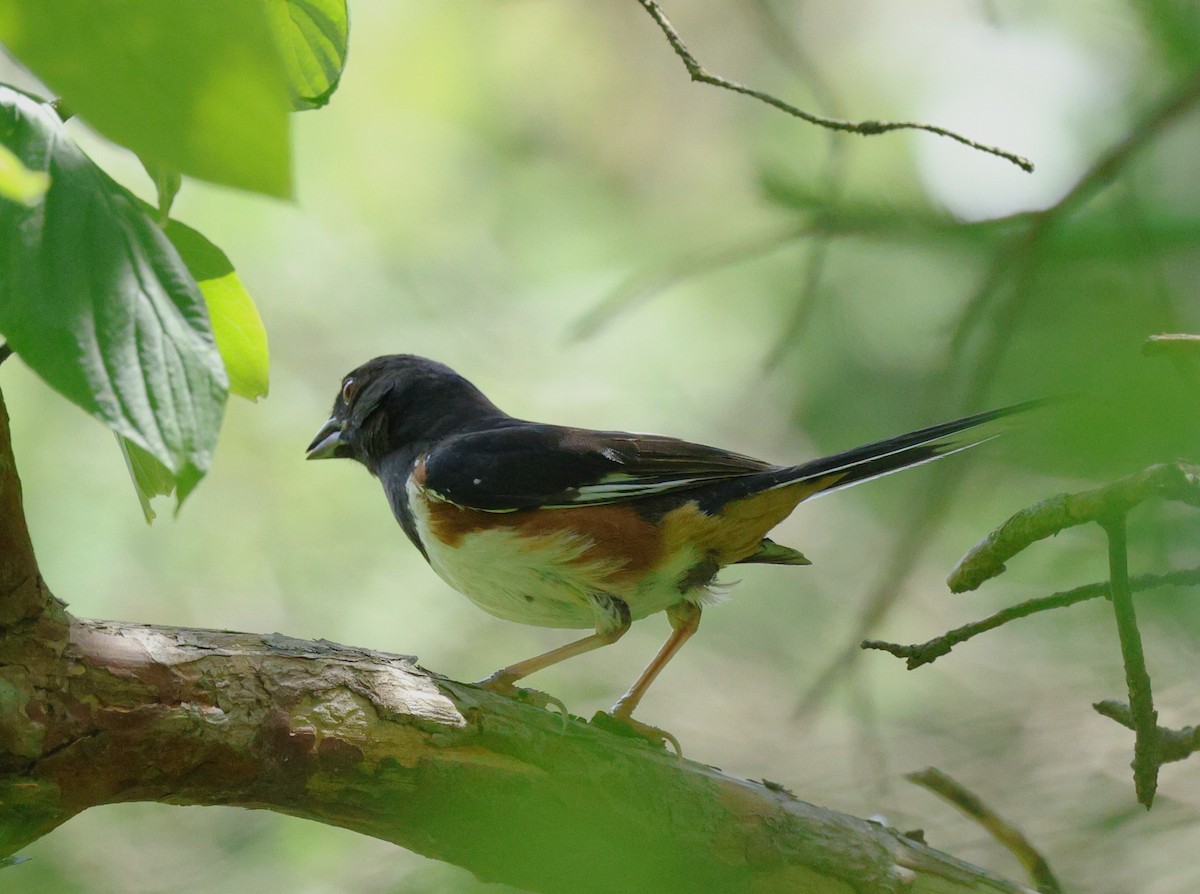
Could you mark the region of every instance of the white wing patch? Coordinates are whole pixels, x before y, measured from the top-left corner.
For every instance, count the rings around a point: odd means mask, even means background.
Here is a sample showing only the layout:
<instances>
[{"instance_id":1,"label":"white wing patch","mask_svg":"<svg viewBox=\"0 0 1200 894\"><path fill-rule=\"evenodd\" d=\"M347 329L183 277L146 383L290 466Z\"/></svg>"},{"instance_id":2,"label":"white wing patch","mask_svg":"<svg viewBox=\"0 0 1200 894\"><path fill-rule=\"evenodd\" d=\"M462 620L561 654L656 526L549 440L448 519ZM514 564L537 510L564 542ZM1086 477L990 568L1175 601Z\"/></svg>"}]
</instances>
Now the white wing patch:
<instances>
[{"instance_id":1,"label":"white wing patch","mask_svg":"<svg viewBox=\"0 0 1200 894\"><path fill-rule=\"evenodd\" d=\"M596 483L579 487L569 500L574 503L611 502L617 500L672 492L714 480L710 478L641 479L626 473L610 473Z\"/></svg>"}]
</instances>

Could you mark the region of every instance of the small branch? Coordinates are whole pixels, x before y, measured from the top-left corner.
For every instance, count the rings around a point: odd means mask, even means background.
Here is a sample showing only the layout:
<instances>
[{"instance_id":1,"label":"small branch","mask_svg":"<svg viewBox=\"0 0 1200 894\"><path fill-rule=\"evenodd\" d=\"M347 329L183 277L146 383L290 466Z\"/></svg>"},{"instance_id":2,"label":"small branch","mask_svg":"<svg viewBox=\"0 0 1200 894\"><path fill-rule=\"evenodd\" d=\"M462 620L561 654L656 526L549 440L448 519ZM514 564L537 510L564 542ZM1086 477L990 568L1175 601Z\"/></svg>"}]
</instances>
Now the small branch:
<instances>
[{"instance_id":1,"label":"small branch","mask_svg":"<svg viewBox=\"0 0 1200 894\"><path fill-rule=\"evenodd\" d=\"M12 448L9 420L5 403L0 393L0 641L6 629L14 625L31 623L39 619L48 608L56 605L41 580L23 510L22 492Z\"/></svg>"},{"instance_id":2,"label":"small branch","mask_svg":"<svg viewBox=\"0 0 1200 894\"><path fill-rule=\"evenodd\" d=\"M1200 726L1189 726L1177 730L1161 726L1156 728L1158 747L1157 759L1161 763L1180 761L1200 750ZM1105 700L1092 705L1094 709L1101 715L1114 720L1129 729L1136 731L1132 713L1127 704L1114 700Z\"/></svg>"},{"instance_id":3,"label":"small branch","mask_svg":"<svg viewBox=\"0 0 1200 894\"><path fill-rule=\"evenodd\" d=\"M1132 717L1135 729L1135 740L1133 766L1135 789L1139 802L1149 809L1152 805L1157 785L1157 774L1161 762L1158 757L1157 713L1153 705L1153 697L1129 583L1125 515L1119 512L1102 523L1108 538L1111 594L1125 669Z\"/></svg>"},{"instance_id":4,"label":"small branch","mask_svg":"<svg viewBox=\"0 0 1200 894\"><path fill-rule=\"evenodd\" d=\"M821 287L832 235L814 224L803 266L803 281L797 293L793 310L763 362L764 371L771 372L780 364L788 352L795 349L802 341L821 294ZM840 117L841 104L836 95L770 0L751 0L751 7L762 22L760 32L767 44L785 64L792 68L812 93L821 113L827 116ZM819 178L823 219L838 206L844 193L848 171L844 140L835 130L829 133L829 148Z\"/></svg>"},{"instance_id":5,"label":"small branch","mask_svg":"<svg viewBox=\"0 0 1200 894\"><path fill-rule=\"evenodd\" d=\"M1042 894L1061 894L1063 888L1053 873L1046 858L1035 848L1022 831L991 810L980 798L951 777L936 768L930 767L923 770L907 774L905 778L937 795L983 827L1020 862Z\"/></svg>"},{"instance_id":6,"label":"small branch","mask_svg":"<svg viewBox=\"0 0 1200 894\"><path fill-rule=\"evenodd\" d=\"M822 703L844 672L862 653L861 646L862 640L878 627L905 592L904 588L924 552L932 542L930 534L943 520L963 471L963 464L942 464L931 471L932 481L922 488L918 497L919 504L912 509L909 519L899 534L874 587L866 598L855 628L802 694L793 716L800 718L811 715Z\"/></svg>"},{"instance_id":7,"label":"small branch","mask_svg":"<svg viewBox=\"0 0 1200 894\"><path fill-rule=\"evenodd\" d=\"M952 592L959 593L976 589L984 582L1006 570L1004 563L1033 543L1071 527L1090 522L1101 522L1126 513L1136 505L1152 498L1180 501L1200 508L1200 468L1187 463L1177 462L1153 466L1103 487L1079 493L1058 495L1016 513L969 551L949 575L947 582Z\"/></svg>"},{"instance_id":8,"label":"small branch","mask_svg":"<svg viewBox=\"0 0 1200 894\"><path fill-rule=\"evenodd\" d=\"M678 258L662 268L633 275L621 283L574 324L570 335L571 339L583 339L591 336L618 314L635 306L684 281L739 263L769 254L793 244L811 231L807 224L799 227L791 226L729 245L697 251Z\"/></svg>"},{"instance_id":9,"label":"small branch","mask_svg":"<svg viewBox=\"0 0 1200 894\"><path fill-rule=\"evenodd\" d=\"M831 130L869 136L905 129L924 131L951 139L973 149L1005 159L1027 172L1033 172L1034 166L1028 159L997 147L977 142L955 132L933 125L917 122L862 121L856 122L809 113L772 95L728 80L707 71L690 52L655 0L637 0L658 26L685 67L692 80L753 98L802 120Z\"/></svg>"},{"instance_id":10,"label":"small branch","mask_svg":"<svg viewBox=\"0 0 1200 894\"><path fill-rule=\"evenodd\" d=\"M1002 610L981 620L961 626L920 644L905 645L879 640L863 640L861 648L885 651L898 657L907 659L907 669L912 670L932 662L951 651L954 646L1011 621L1045 611L1066 607L1095 598L1110 598L1110 584L1106 581L1084 585L1047 596L1029 600ZM1129 580L1131 593L1169 586L1200 586L1200 567L1171 573L1143 575Z\"/></svg>"}]
</instances>

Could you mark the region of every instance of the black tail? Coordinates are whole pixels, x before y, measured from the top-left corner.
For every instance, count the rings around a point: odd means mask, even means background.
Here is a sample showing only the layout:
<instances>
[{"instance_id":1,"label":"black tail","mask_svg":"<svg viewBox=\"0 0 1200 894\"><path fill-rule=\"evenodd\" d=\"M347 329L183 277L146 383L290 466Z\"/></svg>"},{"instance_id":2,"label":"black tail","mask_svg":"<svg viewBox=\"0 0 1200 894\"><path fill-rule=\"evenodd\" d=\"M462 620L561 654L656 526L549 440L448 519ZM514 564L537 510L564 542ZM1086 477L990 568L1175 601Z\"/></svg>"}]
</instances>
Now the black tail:
<instances>
[{"instance_id":1,"label":"black tail","mask_svg":"<svg viewBox=\"0 0 1200 894\"><path fill-rule=\"evenodd\" d=\"M806 499L848 487L910 467L933 461L994 439L1009 429L1002 422L1005 418L1040 407L1046 401L1034 400L962 418L849 450L792 467L783 467L732 482L714 491L708 500L711 506L701 505L706 510L750 494L806 481L812 482L816 488Z\"/></svg>"},{"instance_id":2,"label":"black tail","mask_svg":"<svg viewBox=\"0 0 1200 894\"><path fill-rule=\"evenodd\" d=\"M933 461L990 441L1008 431L1008 426L995 424L1013 415L1031 410L1042 405L1045 401L1035 400L962 418L849 450L784 470L782 484L837 476L821 492L837 490L892 473L899 470Z\"/></svg>"}]
</instances>

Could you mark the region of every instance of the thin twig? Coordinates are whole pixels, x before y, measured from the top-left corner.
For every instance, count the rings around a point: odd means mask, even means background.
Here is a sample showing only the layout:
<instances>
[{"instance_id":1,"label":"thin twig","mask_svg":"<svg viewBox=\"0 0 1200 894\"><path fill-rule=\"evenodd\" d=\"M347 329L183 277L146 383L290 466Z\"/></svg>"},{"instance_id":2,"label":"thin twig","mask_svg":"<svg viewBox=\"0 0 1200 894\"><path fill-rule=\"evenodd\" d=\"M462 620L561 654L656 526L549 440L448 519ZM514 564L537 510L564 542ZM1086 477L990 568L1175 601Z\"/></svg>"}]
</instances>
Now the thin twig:
<instances>
[{"instance_id":1,"label":"thin twig","mask_svg":"<svg viewBox=\"0 0 1200 894\"><path fill-rule=\"evenodd\" d=\"M906 660L907 669L912 670L932 662L951 651L953 647L981 634L1015 620L1045 611L1062 608L1093 599L1110 597L1109 582L1103 581L1084 585L1042 597L1035 598L1001 610L983 619L956 628L923 643L907 645L878 640L865 640L860 644L863 649L881 650ZM1200 567L1167 573L1142 575L1129 580L1130 592L1140 592L1163 587L1200 586Z\"/></svg>"},{"instance_id":2,"label":"thin twig","mask_svg":"<svg viewBox=\"0 0 1200 894\"><path fill-rule=\"evenodd\" d=\"M1129 582L1125 514L1119 511L1102 524L1108 536L1111 596L1125 669L1131 714L1135 730L1134 758L1132 763L1136 793L1139 802L1149 809L1154 799L1160 762L1158 758L1157 712L1154 708L1151 684L1146 665Z\"/></svg>"},{"instance_id":3,"label":"thin twig","mask_svg":"<svg viewBox=\"0 0 1200 894\"><path fill-rule=\"evenodd\" d=\"M923 770L907 774L905 778L937 795L983 827L1020 862L1041 894L1061 894L1063 888L1052 871L1047 860L1032 844L1020 829L1010 823L991 809L975 794L947 774L932 766Z\"/></svg>"},{"instance_id":4,"label":"thin twig","mask_svg":"<svg viewBox=\"0 0 1200 894\"><path fill-rule=\"evenodd\" d=\"M794 307L775 342L763 362L764 371L770 372L775 370L787 354L798 346L818 304L830 240L829 235L814 235L808 250L802 281Z\"/></svg>"},{"instance_id":5,"label":"thin twig","mask_svg":"<svg viewBox=\"0 0 1200 894\"><path fill-rule=\"evenodd\" d=\"M842 674L861 654L860 644L882 621L904 592L904 585L931 540L930 533L948 510L962 473L962 464L956 464L949 468L944 468L932 472L933 481L921 491L921 504L912 514L911 523L905 526L872 590L865 600L863 609L852 634L807 687L801 696L794 714L797 718L807 717L820 706Z\"/></svg>"},{"instance_id":6,"label":"thin twig","mask_svg":"<svg viewBox=\"0 0 1200 894\"><path fill-rule=\"evenodd\" d=\"M1158 746L1157 758L1160 764L1182 760L1200 750L1200 726L1189 726L1177 730L1159 726L1156 731ZM1105 700L1092 705L1094 709L1103 716L1113 719L1130 730L1136 729L1131 710L1127 704L1114 700Z\"/></svg>"},{"instance_id":7,"label":"thin twig","mask_svg":"<svg viewBox=\"0 0 1200 894\"><path fill-rule=\"evenodd\" d=\"M644 271L627 278L573 325L570 338L583 339L591 336L620 312L629 309L682 282L728 266L768 254L786 247L807 233L810 227L806 224L800 227L792 226L719 248L693 252L675 259L668 266L649 272Z\"/></svg>"},{"instance_id":8,"label":"thin twig","mask_svg":"<svg viewBox=\"0 0 1200 894\"><path fill-rule=\"evenodd\" d=\"M694 57L654 0L637 0L656 23L683 64L692 80L751 97L804 121L833 130L867 136L905 129L923 131L951 139L976 150L1005 159L1027 172L1033 172L1033 164L1027 159L1009 151L975 141L947 129L921 122L853 121L813 114L790 104L772 95L734 82L708 72Z\"/></svg>"},{"instance_id":9,"label":"thin twig","mask_svg":"<svg viewBox=\"0 0 1200 894\"><path fill-rule=\"evenodd\" d=\"M1153 466L1103 487L1083 492L1058 495L1015 513L968 552L949 575L947 582L952 591L958 593L974 590L987 580L1003 572L1007 561L1036 541L1054 535L1067 528L1090 522L1101 522L1116 515L1124 515L1135 505L1152 498L1178 501L1200 507L1200 468L1183 462Z\"/></svg>"},{"instance_id":10,"label":"thin twig","mask_svg":"<svg viewBox=\"0 0 1200 894\"><path fill-rule=\"evenodd\" d=\"M788 353L800 344L809 322L817 307L832 235L814 224L803 266L804 274L793 309L780 334L764 360L764 371L773 371ZM770 0L751 0L751 7L763 23L761 31L767 44L785 64L792 68L811 91L823 115L842 118L840 101L822 74L783 20ZM835 130L829 133L828 151L820 174L819 200L822 217L834 210L840 202L846 186L847 168L844 138Z\"/></svg>"}]
</instances>

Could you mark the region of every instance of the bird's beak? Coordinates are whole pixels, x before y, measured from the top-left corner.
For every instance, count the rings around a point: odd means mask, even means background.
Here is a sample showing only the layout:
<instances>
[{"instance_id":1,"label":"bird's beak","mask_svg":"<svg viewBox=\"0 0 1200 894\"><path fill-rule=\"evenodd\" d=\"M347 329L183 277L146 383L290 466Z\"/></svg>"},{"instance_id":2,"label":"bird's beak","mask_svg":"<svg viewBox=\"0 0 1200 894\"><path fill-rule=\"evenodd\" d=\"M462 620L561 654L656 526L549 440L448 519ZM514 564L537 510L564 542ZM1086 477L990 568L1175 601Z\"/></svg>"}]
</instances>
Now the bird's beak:
<instances>
[{"instance_id":1,"label":"bird's beak","mask_svg":"<svg viewBox=\"0 0 1200 894\"><path fill-rule=\"evenodd\" d=\"M306 459L310 460L335 457L335 450L340 446L343 424L337 417L331 417L320 429L307 449Z\"/></svg>"}]
</instances>

